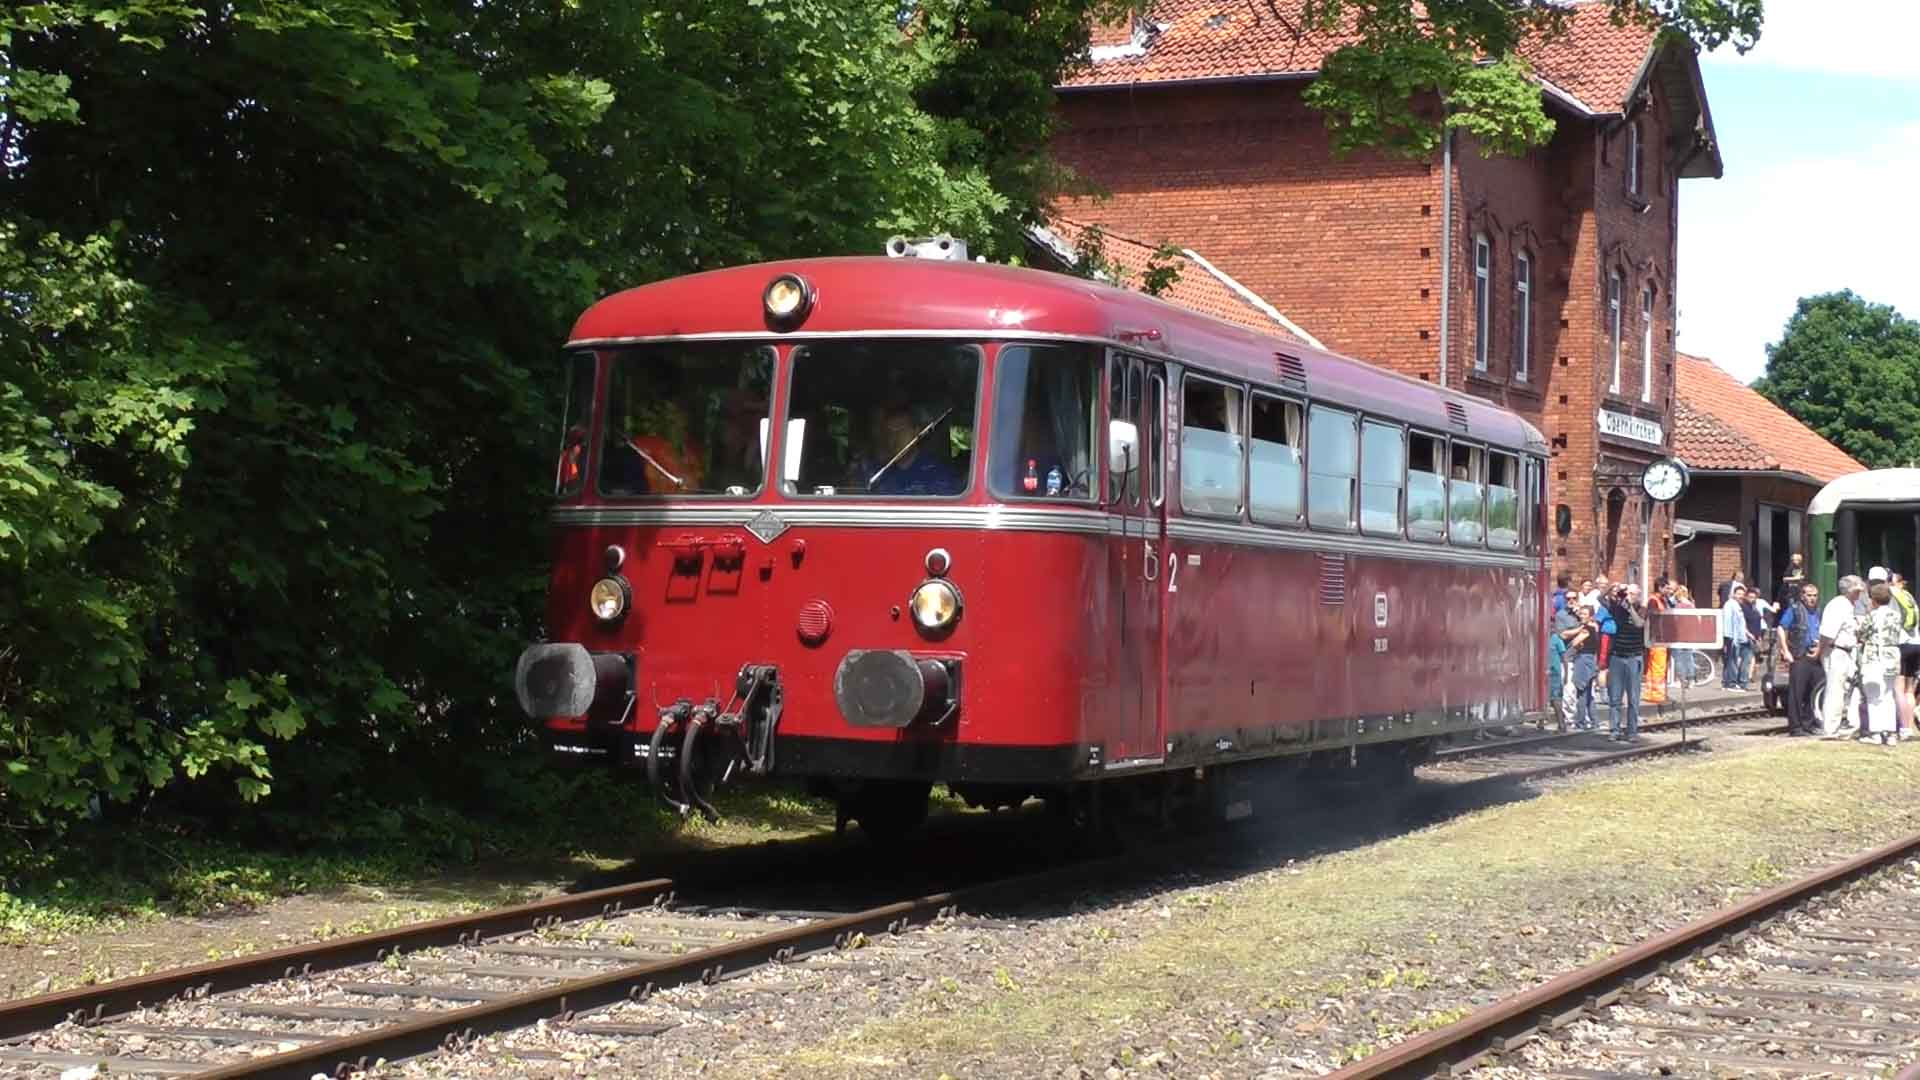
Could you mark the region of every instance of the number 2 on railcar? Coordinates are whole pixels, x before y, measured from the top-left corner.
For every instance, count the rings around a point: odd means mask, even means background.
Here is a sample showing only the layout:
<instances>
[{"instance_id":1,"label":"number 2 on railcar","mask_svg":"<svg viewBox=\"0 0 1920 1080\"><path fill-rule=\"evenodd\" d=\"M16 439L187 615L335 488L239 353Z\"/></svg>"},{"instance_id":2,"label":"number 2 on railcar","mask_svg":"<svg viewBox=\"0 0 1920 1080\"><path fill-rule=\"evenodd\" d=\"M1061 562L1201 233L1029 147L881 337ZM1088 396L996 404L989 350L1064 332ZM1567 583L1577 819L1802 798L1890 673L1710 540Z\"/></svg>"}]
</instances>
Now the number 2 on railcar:
<instances>
[{"instance_id":1,"label":"number 2 on railcar","mask_svg":"<svg viewBox=\"0 0 1920 1080\"><path fill-rule=\"evenodd\" d=\"M1407 773L1437 738L1524 718L1544 704L1544 439L1522 419L1487 402L1127 292L1057 274L926 257L805 260L713 271L624 291L588 309L572 332L557 473L548 641L526 649L514 673L517 696L557 758L634 768L683 809L707 811L717 783L790 777L838 799L843 818L882 834L917 825L936 782L976 805L1009 806L1035 795L1068 807L1189 798L1233 818L1297 766L1371 767L1382 782Z\"/></svg>"}]
</instances>

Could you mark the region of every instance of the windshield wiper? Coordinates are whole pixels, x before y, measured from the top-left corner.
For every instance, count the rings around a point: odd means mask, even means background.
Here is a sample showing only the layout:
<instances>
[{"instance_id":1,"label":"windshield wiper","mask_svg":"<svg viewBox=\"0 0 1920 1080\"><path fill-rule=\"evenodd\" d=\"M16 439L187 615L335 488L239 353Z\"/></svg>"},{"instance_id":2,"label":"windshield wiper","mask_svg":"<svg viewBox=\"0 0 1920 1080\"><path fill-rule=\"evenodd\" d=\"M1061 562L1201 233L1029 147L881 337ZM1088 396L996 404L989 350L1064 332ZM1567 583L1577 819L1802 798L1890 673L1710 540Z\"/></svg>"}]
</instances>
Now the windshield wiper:
<instances>
[{"instance_id":1,"label":"windshield wiper","mask_svg":"<svg viewBox=\"0 0 1920 1080\"><path fill-rule=\"evenodd\" d=\"M650 466L678 488L686 488L686 482L662 465L638 445L636 439L621 432L620 436L628 447Z\"/></svg>"},{"instance_id":2,"label":"windshield wiper","mask_svg":"<svg viewBox=\"0 0 1920 1080\"><path fill-rule=\"evenodd\" d=\"M885 464L870 477L867 486L869 491L880 477L909 452L936 426L946 419L954 409L950 406L924 427Z\"/></svg>"}]
</instances>

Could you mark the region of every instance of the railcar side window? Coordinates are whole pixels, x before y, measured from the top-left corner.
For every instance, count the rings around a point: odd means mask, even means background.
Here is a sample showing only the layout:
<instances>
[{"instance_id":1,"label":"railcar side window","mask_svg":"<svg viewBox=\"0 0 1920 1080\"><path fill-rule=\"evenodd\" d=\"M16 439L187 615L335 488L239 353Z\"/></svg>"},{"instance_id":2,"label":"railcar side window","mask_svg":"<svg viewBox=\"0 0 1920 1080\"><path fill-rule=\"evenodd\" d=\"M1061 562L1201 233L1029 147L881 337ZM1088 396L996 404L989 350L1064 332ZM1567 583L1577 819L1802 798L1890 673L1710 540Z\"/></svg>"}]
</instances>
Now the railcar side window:
<instances>
[{"instance_id":1,"label":"railcar side window","mask_svg":"<svg viewBox=\"0 0 1920 1080\"><path fill-rule=\"evenodd\" d=\"M1365 421L1362 430L1361 463L1361 531L1381 535L1398 536L1402 529L1401 498L1406 454L1402 429L1395 425Z\"/></svg>"},{"instance_id":2,"label":"railcar side window","mask_svg":"<svg viewBox=\"0 0 1920 1080\"><path fill-rule=\"evenodd\" d=\"M1481 448L1456 443L1451 446L1451 471L1449 480L1450 534L1454 544L1480 546L1485 541L1484 491L1482 481L1484 474L1484 452Z\"/></svg>"},{"instance_id":3,"label":"railcar side window","mask_svg":"<svg viewBox=\"0 0 1920 1080\"><path fill-rule=\"evenodd\" d=\"M1182 509L1203 514L1238 516L1242 505L1243 451L1241 389L1187 375L1182 381L1183 413L1180 460Z\"/></svg>"},{"instance_id":4,"label":"railcar side window","mask_svg":"<svg viewBox=\"0 0 1920 1080\"><path fill-rule=\"evenodd\" d=\"M585 486L586 461L596 368L595 357L591 352L575 352L565 359L563 414L554 488L555 497L565 498L579 493Z\"/></svg>"},{"instance_id":5,"label":"railcar side window","mask_svg":"<svg viewBox=\"0 0 1920 1080\"><path fill-rule=\"evenodd\" d=\"M1165 426L1167 387L1164 373L1156 370L1150 377L1150 395L1147 404L1147 422L1144 436L1145 450L1144 454L1149 478L1149 498L1151 506L1158 507L1163 503L1165 471L1163 458L1165 441Z\"/></svg>"},{"instance_id":6,"label":"railcar side window","mask_svg":"<svg viewBox=\"0 0 1920 1080\"><path fill-rule=\"evenodd\" d=\"M1349 530L1354 526L1354 490L1359 472L1359 446L1357 418L1353 414L1313 404L1309 409L1308 464L1309 475L1307 504L1309 525L1318 528Z\"/></svg>"},{"instance_id":7,"label":"railcar side window","mask_svg":"<svg viewBox=\"0 0 1920 1080\"><path fill-rule=\"evenodd\" d=\"M771 349L731 343L677 343L625 349L611 358L598 487L607 496L744 496L758 492L763 482L774 353Z\"/></svg>"},{"instance_id":8,"label":"railcar side window","mask_svg":"<svg viewBox=\"0 0 1920 1080\"><path fill-rule=\"evenodd\" d=\"M1109 361L1109 419L1136 422L1140 412L1141 390L1138 361L1122 355L1114 354ZM1142 468L1137 466L1123 477L1114 477L1110 497L1138 506L1140 500Z\"/></svg>"},{"instance_id":9,"label":"railcar side window","mask_svg":"<svg viewBox=\"0 0 1920 1080\"><path fill-rule=\"evenodd\" d=\"M1251 399L1250 447L1250 511L1254 521L1295 527L1301 523L1303 514L1304 457L1303 452L1304 419L1301 405L1255 392Z\"/></svg>"},{"instance_id":10,"label":"railcar side window","mask_svg":"<svg viewBox=\"0 0 1920 1080\"><path fill-rule=\"evenodd\" d=\"M958 496L967 490L971 473L981 350L970 345L915 340L831 341L794 350L786 439L801 446L797 453L790 445L783 455L794 468L783 484L788 493L823 496Z\"/></svg>"},{"instance_id":11,"label":"railcar side window","mask_svg":"<svg viewBox=\"0 0 1920 1080\"><path fill-rule=\"evenodd\" d=\"M997 355L993 434L988 473L992 493L1005 498L1052 498L1086 500L1093 498L1098 481L1095 441L1100 354L1089 346L1004 346Z\"/></svg>"},{"instance_id":12,"label":"railcar side window","mask_svg":"<svg viewBox=\"0 0 1920 1080\"><path fill-rule=\"evenodd\" d=\"M1490 547L1516 551L1520 545L1520 495L1519 460L1510 454L1494 452L1488 455L1487 508L1487 540Z\"/></svg>"},{"instance_id":13,"label":"railcar side window","mask_svg":"<svg viewBox=\"0 0 1920 1080\"><path fill-rule=\"evenodd\" d=\"M1446 442L1438 437L1411 431L1409 435L1409 451L1407 481L1407 529L1409 538L1424 541L1440 541L1446 539L1448 514L1445 464Z\"/></svg>"}]
</instances>

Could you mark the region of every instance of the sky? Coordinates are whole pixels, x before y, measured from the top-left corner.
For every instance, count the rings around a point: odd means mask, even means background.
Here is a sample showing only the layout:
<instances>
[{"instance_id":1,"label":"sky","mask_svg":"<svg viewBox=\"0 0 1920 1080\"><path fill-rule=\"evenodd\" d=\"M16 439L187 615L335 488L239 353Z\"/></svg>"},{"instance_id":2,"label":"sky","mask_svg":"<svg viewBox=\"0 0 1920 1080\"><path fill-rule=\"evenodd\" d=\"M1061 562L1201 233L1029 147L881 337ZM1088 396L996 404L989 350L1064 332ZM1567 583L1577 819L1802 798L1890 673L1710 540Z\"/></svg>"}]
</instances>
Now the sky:
<instances>
[{"instance_id":1,"label":"sky","mask_svg":"<svg viewBox=\"0 0 1920 1080\"><path fill-rule=\"evenodd\" d=\"M1920 320L1920 68L1920 0L1767 0L1760 44L1743 57L1727 47L1701 58L1708 100L1724 163L1724 178L1683 180L1680 191L1678 346L1684 352L1708 357L1747 382L1764 373L1766 345L1777 341L1799 298L1844 289Z\"/></svg>"}]
</instances>

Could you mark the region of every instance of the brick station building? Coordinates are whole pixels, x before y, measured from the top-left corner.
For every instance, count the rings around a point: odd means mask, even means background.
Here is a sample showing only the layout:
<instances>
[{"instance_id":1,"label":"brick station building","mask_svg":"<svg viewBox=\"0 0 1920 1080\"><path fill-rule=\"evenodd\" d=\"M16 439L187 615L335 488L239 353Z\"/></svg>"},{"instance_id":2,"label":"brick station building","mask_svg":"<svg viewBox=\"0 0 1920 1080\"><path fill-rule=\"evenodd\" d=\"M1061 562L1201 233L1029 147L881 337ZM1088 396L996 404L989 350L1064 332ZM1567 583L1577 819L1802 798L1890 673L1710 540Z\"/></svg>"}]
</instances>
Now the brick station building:
<instances>
[{"instance_id":1,"label":"brick station building","mask_svg":"<svg viewBox=\"0 0 1920 1080\"><path fill-rule=\"evenodd\" d=\"M1771 600L1794 552L1805 553L1805 512L1813 496L1828 482L1866 467L1708 359L1681 353L1678 358L1673 447L1693 471L1693 484L1676 504L1676 575L1702 605L1717 597L1717 586L1738 569Z\"/></svg>"},{"instance_id":2,"label":"brick station building","mask_svg":"<svg viewBox=\"0 0 1920 1080\"><path fill-rule=\"evenodd\" d=\"M1160 0L1144 20L1097 33L1091 61L1061 87L1057 156L1110 194L1064 202L1062 216L1152 243L1170 240L1191 249L1339 352L1473 393L1522 413L1546 434L1553 448L1549 500L1555 511L1555 562L1575 573L1656 574L1670 568L1673 513L1644 500L1637 483L1643 466L1671 451L1678 181L1722 174L1703 85L1694 50L1611 22L1605 2L1576 4L1567 37L1529 51L1556 132L1548 144L1520 158L1486 157L1465 131L1422 160L1365 152L1334 158L1322 115L1301 101L1323 58L1346 38L1300 31L1299 0Z\"/></svg>"}]
</instances>

